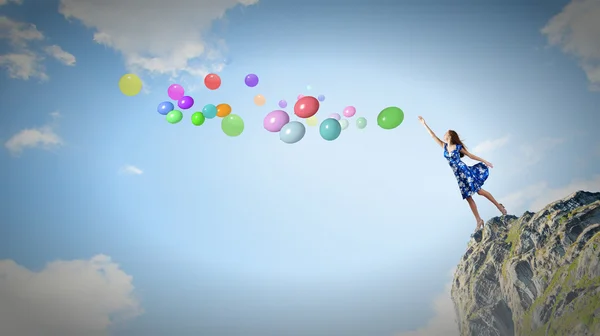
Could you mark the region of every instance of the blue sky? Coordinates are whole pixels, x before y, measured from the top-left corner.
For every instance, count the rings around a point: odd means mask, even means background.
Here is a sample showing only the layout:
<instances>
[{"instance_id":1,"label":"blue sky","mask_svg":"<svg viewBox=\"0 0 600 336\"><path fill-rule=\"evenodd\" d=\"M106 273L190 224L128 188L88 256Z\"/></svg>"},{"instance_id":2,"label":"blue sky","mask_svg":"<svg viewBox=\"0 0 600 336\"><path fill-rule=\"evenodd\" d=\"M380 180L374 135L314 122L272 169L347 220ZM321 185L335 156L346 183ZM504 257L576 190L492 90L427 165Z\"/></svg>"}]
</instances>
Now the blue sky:
<instances>
[{"instance_id":1,"label":"blue sky","mask_svg":"<svg viewBox=\"0 0 600 336\"><path fill-rule=\"evenodd\" d=\"M0 334L26 335L44 330L63 335L303 335L387 336L452 335L453 317L447 289L451 270L461 256L476 223L441 152L416 119L421 114L440 136L448 129L456 129L472 152L495 164L485 188L505 204L510 213L519 215L580 189L600 190L600 142L595 135L599 121L600 6L597 1L458 1L451 5L444 1L219 1L180 1L2 0L0 10L0 57L1 73L0 154L0 269ZM320 138L316 127L308 127L304 140L290 146L262 128L262 119L284 98L291 106L298 94L327 96L317 116L320 120L352 104L370 123L361 131L353 123L332 143ZM170 125L155 111L171 83L181 83L195 99L194 111L209 103L228 103L247 125L241 137L230 138L223 134L216 118L194 128L188 111L180 124ZM376 126L377 113L389 105L405 110L404 124L389 132ZM144 79L144 91L133 98L122 95L116 86L120 77L131 71ZM224 82L219 90L209 91L203 85L204 74L217 71ZM485 220L499 214L492 204L479 197L475 199ZM257 73L261 82L253 89L243 85L247 73ZM268 99L262 108L252 104L256 93Z\"/></svg>"}]
</instances>

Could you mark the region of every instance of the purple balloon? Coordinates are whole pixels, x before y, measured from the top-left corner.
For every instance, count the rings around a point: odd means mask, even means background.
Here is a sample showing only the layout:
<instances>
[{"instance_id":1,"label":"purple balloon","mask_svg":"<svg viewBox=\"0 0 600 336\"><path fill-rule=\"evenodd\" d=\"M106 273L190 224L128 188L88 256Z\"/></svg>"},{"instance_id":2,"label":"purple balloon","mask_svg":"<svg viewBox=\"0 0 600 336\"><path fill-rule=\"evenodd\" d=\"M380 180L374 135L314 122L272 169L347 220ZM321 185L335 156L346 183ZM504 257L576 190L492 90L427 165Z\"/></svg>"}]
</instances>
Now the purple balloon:
<instances>
[{"instance_id":1,"label":"purple balloon","mask_svg":"<svg viewBox=\"0 0 600 336\"><path fill-rule=\"evenodd\" d=\"M341 118L341 116L337 113L333 113L328 117L331 118L335 119L339 121Z\"/></svg>"},{"instance_id":2,"label":"purple balloon","mask_svg":"<svg viewBox=\"0 0 600 336\"><path fill-rule=\"evenodd\" d=\"M194 104L194 101L192 97L188 96L183 96L178 102L178 106L182 109L187 109L191 108Z\"/></svg>"},{"instance_id":3,"label":"purple balloon","mask_svg":"<svg viewBox=\"0 0 600 336\"><path fill-rule=\"evenodd\" d=\"M287 102L284 100L280 100L278 104L280 108L286 108L287 106Z\"/></svg>"},{"instance_id":4,"label":"purple balloon","mask_svg":"<svg viewBox=\"0 0 600 336\"><path fill-rule=\"evenodd\" d=\"M267 131L272 132L279 132L283 126L289 123L290 119L289 115L285 111L281 110L274 110L266 115L263 122L264 127Z\"/></svg>"},{"instance_id":5,"label":"purple balloon","mask_svg":"<svg viewBox=\"0 0 600 336\"><path fill-rule=\"evenodd\" d=\"M323 102L325 100L325 96L321 94L321 95L318 96L318 100L321 102Z\"/></svg>"},{"instance_id":6,"label":"purple balloon","mask_svg":"<svg viewBox=\"0 0 600 336\"><path fill-rule=\"evenodd\" d=\"M173 84L169 86L168 91L168 96L173 100L179 100L183 98L185 93L184 89L181 85L177 84Z\"/></svg>"},{"instance_id":7,"label":"purple balloon","mask_svg":"<svg viewBox=\"0 0 600 336\"><path fill-rule=\"evenodd\" d=\"M245 84L249 87L254 87L258 85L259 79L257 75L255 74L248 74L245 78Z\"/></svg>"}]
</instances>

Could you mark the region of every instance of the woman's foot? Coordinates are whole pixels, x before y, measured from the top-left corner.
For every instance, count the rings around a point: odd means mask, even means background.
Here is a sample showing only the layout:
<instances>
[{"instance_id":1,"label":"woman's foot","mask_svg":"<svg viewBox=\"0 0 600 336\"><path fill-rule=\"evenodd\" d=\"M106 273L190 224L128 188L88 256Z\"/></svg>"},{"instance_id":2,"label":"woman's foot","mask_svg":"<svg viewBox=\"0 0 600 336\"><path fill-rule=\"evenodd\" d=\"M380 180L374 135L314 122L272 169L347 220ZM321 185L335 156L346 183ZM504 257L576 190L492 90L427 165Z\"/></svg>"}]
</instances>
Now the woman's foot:
<instances>
[{"instance_id":1,"label":"woman's foot","mask_svg":"<svg viewBox=\"0 0 600 336\"><path fill-rule=\"evenodd\" d=\"M507 212L505 208L502 204L499 204L498 208L502 214L503 216L507 215Z\"/></svg>"},{"instance_id":2,"label":"woman's foot","mask_svg":"<svg viewBox=\"0 0 600 336\"><path fill-rule=\"evenodd\" d=\"M474 231L478 231L483 228L484 224L484 220L480 218L477 222L476 230Z\"/></svg>"}]
</instances>

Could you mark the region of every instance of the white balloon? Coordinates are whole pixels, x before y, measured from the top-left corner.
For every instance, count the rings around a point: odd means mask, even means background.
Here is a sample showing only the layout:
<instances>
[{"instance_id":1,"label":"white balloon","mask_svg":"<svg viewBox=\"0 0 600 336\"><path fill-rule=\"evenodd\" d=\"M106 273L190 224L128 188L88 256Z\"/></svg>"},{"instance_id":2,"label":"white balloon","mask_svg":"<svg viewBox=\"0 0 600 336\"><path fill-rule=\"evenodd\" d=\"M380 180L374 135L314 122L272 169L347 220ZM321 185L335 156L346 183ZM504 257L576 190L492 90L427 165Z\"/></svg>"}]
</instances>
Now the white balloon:
<instances>
[{"instance_id":1,"label":"white balloon","mask_svg":"<svg viewBox=\"0 0 600 336\"><path fill-rule=\"evenodd\" d=\"M349 125L349 121L347 119L343 119L339 121L342 129L343 130L347 129Z\"/></svg>"}]
</instances>

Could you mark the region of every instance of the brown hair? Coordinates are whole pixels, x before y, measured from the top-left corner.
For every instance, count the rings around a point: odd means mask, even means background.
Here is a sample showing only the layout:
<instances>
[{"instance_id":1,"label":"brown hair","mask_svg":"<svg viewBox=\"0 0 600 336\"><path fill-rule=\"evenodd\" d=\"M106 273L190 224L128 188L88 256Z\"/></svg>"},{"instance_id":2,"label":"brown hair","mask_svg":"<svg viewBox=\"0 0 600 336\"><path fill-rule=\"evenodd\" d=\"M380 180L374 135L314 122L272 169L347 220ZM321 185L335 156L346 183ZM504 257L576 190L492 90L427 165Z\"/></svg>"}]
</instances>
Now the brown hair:
<instances>
[{"instance_id":1,"label":"brown hair","mask_svg":"<svg viewBox=\"0 0 600 336\"><path fill-rule=\"evenodd\" d=\"M450 137L450 141L452 144L459 145L466 149L466 147L463 143L458 134L458 133L453 130L448 130L448 134ZM461 159L465 155L461 152L459 152Z\"/></svg>"}]
</instances>

